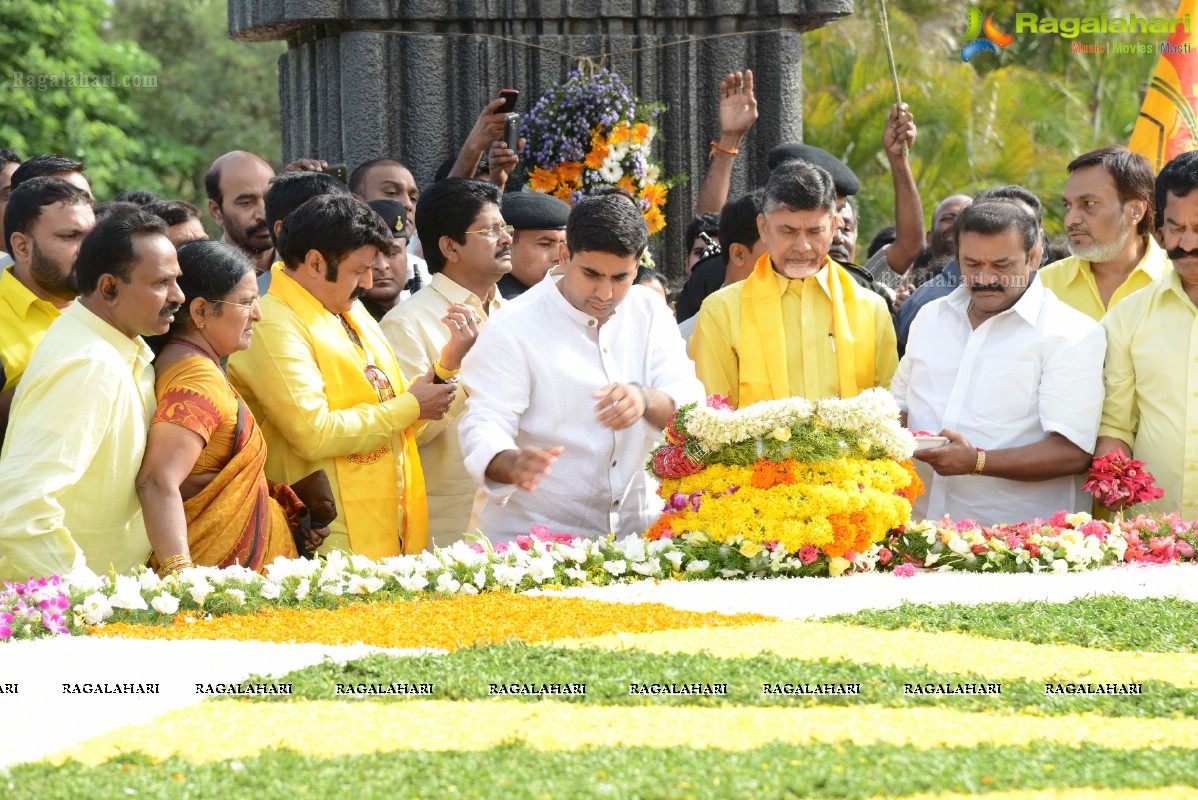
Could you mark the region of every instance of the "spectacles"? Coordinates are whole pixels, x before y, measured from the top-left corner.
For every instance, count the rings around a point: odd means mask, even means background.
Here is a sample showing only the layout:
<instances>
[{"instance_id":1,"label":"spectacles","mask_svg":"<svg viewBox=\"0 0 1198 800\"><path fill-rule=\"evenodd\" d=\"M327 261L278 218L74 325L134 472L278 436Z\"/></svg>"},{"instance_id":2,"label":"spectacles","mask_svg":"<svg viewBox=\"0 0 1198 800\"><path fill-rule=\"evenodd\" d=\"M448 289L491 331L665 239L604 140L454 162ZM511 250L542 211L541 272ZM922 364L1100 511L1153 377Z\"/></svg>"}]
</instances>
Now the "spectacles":
<instances>
[{"instance_id":1,"label":"spectacles","mask_svg":"<svg viewBox=\"0 0 1198 800\"><path fill-rule=\"evenodd\" d=\"M465 234L485 234L492 241L497 241L505 232L510 238L515 230L514 226L497 224L489 228L471 231L466 231Z\"/></svg>"},{"instance_id":2,"label":"spectacles","mask_svg":"<svg viewBox=\"0 0 1198 800\"><path fill-rule=\"evenodd\" d=\"M225 304L237 306L248 311L250 311L259 306L259 297L256 297L250 301L245 303L241 303L230 301L217 300L209 301L215 304Z\"/></svg>"},{"instance_id":3,"label":"spectacles","mask_svg":"<svg viewBox=\"0 0 1198 800\"><path fill-rule=\"evenodd\" d=\"M365 375L367 379L376 390L378 394L380 402L384 402L397 396L390 380L386 374L378 367L372 364L367 364L364 370Z\"/></svg>"}]
</instances>

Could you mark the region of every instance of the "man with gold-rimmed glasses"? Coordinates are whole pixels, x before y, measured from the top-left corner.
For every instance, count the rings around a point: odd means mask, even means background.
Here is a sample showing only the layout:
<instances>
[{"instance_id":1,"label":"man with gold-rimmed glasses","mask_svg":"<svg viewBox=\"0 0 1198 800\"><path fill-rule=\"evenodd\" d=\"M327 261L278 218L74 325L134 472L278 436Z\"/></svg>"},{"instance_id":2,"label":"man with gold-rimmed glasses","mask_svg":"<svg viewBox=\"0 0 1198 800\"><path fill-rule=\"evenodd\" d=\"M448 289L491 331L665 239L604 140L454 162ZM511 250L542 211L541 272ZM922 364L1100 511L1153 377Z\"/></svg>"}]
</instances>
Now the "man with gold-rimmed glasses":
<instances>
[{"instance_id":1,"label":"man with gold-rimmed glasses","mask_svg":"<svg viewBox=\"0 0 1198 800\"><path fill-rule=\"evenodd\" d=\"M440 380L455 380L463 358L478 337L479 327L502 302L496 282L511 271L512 231L501 214L499 189L491 182L465 178L448 178L433 185L421 196L417 208L417 227L431 275L431 283L391 310L380 324L405 374L423 374L432 368ZM428 494L430 544L447 547L467 532L477 486L465 468L458 438L458 422L465 405L465 392L458 392L445 418L425 426L416 436Z\"/></svg>"},{"instance_id":2,"label":"man with gold-rimmed glasses","mask_svg":"<svg viewBox=\"0 0 1198 800\"><path fill-rule=\"evenodd\" d=\"M407 383L381 330L358 300L372 284L372 269L394 247L390 230L365 203L346 195L323 195L307 201L285 219L277 240L281 264L275 265L269 292L261 301L263 320L256 325L252 346L230 358L229 375L260 423L268 445L267 478L289 484L323 468L330 481L339 513L321 550L344 549L376 559L423 550L427 542L427 513L423 481L414 438L417 420L440 420L452 402L456 386L434 383L431 372Z\"/></svg>"}]
</instances>

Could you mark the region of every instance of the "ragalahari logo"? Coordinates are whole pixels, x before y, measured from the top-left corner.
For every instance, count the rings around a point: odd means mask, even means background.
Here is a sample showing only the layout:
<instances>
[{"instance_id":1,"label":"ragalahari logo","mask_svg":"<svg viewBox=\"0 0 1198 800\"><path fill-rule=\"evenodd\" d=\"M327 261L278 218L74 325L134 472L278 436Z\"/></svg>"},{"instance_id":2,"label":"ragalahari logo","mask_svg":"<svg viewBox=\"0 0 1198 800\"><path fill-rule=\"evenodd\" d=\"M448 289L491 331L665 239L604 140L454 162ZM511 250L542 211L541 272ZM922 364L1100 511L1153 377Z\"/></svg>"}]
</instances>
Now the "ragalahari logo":
<instances>
[{"instance_id":1,"label":"ragalahari logo","mask_svg":"<svg viewBox=\"0 0 1198 800\"><path fill-rule=\"evenodd\" d=\"M1014 40L1013 36L1002 31L993 23L993 14L988 15L983 24L980 9L970 7L968 11L968 27L965 37L967 44L961 49L961 57L964 62L970 61L973 57L982 52L987 51L997 54L996 46L1004 48L1011 44Z\"/></svg>"}]
</instances>

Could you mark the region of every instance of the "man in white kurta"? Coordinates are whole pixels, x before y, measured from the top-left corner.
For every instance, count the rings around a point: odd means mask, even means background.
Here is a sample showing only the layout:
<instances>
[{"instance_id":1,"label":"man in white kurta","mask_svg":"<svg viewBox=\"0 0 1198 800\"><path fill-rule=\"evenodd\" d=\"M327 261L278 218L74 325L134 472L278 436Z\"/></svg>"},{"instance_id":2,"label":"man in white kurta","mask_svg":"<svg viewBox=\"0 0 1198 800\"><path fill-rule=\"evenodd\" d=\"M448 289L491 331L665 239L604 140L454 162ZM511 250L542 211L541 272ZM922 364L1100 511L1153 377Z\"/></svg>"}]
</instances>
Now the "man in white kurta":
<instances>
[{"instance_id":1,"label":"man in white kurta","mask_svg":"<svg viewBox=\"0 0 1198 800\"><path fill-rule=\"evenodd\" d=\"M463 363L461 378L469 400L459 431L466 468L488 495L477 527L493 541L507 542L541 524L556 532L596 536L644 532L660 512L660 503L643 491L648 446L677 406L702 401L704 394L669 309L648 288L631 286L647 237L640 214L623 199L609 196L588 199L573 208L562 253L563 276L549 276L491 318ZM614 245L601 231L622 231L632 244Z\"/></svg>"},{"instance_id":2,"label":"man in white kurta","mask_svg":"<svg viewBox=\"0 0 1198 800\"><path fill-rule=\"evenodd\" d=\"M1090 501L1081 491L1082 476L1095 445L1103 399L1102 368L1106 340L1099 324L1060 301L1036 279L1015 229L988 235L967 230L979 215L994 217L993 207L1016 208L1007 204L983 203L964 210L958 240L965 285L923 309L912 326L908 347L891 387L911 429L943 433L951 440L945 447L917 452L917 469L928 491L914 503L912 519L967 518L986 525L1046 519L1058 510L1077 511L1090 509Z\"/></svg>"}]
</instances>

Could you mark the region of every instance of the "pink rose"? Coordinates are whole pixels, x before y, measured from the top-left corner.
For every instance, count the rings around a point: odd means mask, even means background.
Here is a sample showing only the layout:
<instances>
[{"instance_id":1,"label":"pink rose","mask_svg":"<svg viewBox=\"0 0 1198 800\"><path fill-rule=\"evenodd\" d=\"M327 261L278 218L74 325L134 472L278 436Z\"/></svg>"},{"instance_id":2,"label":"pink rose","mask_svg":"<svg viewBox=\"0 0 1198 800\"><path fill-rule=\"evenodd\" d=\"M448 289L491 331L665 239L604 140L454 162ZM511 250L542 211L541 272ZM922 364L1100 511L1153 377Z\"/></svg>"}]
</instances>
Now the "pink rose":
<instances>
[{"instance_id":1,"label":"pink rose","mask_svg":"<svg viewBox=\"0 0 1198 800\"><path fill-rule=\"evenodd\" d=\"M906 578L913 577L917 571L915 566L910 563L904 563L895 567L894 571L894 575L901 578Z\"/></svg>"},{"instance_id":2,"label":"pink rose","mask_svg":"<svg viewBox=\"0 0 1198 800\"><path fill-rule=\"evenodd\" d=\"M1183 539L1178 539L1175 544L1176 551L1179 557L1188 559L1194 557L1195 553L1195 549L1191 543Z\"/></svg>"},{"instance_id":3,"label":"pink rose","mask_svg":"<svg viewBox=\"0 0 1198 800\"><path fill-rule=\"evenodd\" d=\"M815 547L809 544L808 544L801 547L798 553L798 557L803 564L811 564L816 560L818 553Z\"/></svg>"},{"instance_id":4,"label":"pink rose","mask_svg":"<svg viewBox=\"0 0 1198 800\"><path fill-rule=\"evenodd\" d=\"M893 553L887 548L884 547L879 549L878 556L880 565L887 565L893 560Z\"/></svg>"},{"instance_id":5,"label":"pink rose","mask_svg":"<svg viewBox=\"0 0 1198 800\"><path fill-rule=\"evenodd\" d=\"M1057 528L1069 527L1066 518L1068 514L1065 510L1061 510L1052 515L1049 520L1049 524Z\"/></svg>"}]
</instances>

